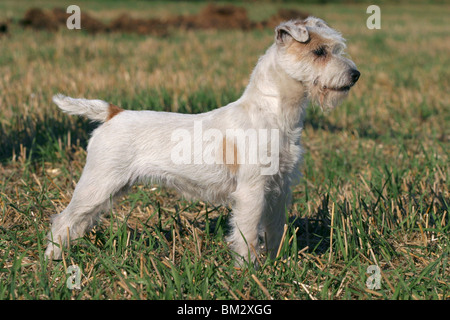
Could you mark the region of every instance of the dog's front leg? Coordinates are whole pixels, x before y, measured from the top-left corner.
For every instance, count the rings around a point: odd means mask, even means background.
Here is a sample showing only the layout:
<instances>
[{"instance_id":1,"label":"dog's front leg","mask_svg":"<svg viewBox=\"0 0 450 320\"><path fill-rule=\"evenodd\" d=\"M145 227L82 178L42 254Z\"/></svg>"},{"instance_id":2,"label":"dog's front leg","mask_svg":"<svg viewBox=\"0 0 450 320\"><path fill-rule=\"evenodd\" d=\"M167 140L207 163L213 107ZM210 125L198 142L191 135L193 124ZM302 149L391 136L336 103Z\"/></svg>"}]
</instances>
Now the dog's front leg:
<instances>
[{"instance_id":1,"label":"dog's front leg","mask_svg":"<svg viewBox=\"0 0 450 320\"><path fill-rule=\"evenodd\" d=\"M263 234L267 247L267 251L272 259L276 258L278 249L282 238L285 222L286 224L286 211L288 210L291 200L291 191L289 185L286 183L280 192L266 193L266 204L262 219L262 228Z\"/></svg>"},{"instance_id":2,"label":"dog's front leg","mask_svg":"<svg viewBox=\"0 0 450 320\"><path fill-rule=\"evenodd\" d=\"M264 205L264 181L259 181L255 183L249 183L239 184L236 190L233 194L233 200L231 224L232 231L228 239L231 243L232 250L238 255L237 259L239 265L243 259L247 261L254 261L256 257L255 254L258 250L259 227Z\"/></svg>"}]
</instances>

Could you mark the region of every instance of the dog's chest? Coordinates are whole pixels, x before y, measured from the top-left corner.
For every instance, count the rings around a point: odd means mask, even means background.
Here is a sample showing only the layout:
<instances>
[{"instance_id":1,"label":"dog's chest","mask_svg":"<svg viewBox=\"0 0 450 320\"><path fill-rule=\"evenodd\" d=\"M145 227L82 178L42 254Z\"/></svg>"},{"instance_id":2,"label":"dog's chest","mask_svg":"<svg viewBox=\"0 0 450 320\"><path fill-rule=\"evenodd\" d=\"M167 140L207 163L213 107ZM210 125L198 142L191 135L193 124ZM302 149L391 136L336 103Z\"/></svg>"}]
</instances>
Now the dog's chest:
<instances>
[{"instance_id":1,"label":"dog's chest","mask_svg":"<svg viewBox=\"0 0 450 320\"><path fill-rule=\"evenodd\" d=\"M295 170L296 170L301 159L302 152L302 148L300 143L301 133L301 128L299 127L287 134L282 138L280 140L281 147L280 148L279 157L280 173L284 174L286 173L290 173Z\"/></svg>"}]
</instances>

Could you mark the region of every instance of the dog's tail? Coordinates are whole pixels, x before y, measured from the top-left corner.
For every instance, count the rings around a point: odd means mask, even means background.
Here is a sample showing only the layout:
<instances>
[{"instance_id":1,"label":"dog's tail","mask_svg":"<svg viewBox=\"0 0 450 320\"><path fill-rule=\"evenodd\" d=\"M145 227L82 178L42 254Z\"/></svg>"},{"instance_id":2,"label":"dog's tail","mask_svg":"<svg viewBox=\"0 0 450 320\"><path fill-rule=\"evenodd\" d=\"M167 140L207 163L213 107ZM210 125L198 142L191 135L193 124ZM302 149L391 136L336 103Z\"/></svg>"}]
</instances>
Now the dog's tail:
<instances>
[{"instance_id":1,"label":"dog's tail","mask_svg":"<svg viewBox=\"0 0 450 320\"><path fill-rule=\"evenodd\" d=\"M114 105L104 101L100 100L77 99L65 96L61 94L56 94L58 95L53 96L53 102L58 105L59 108L65 112L72 115L81 115L95 121L103 122L107 121L120 112L124 110Z\"/></svg>"}]
</instances>

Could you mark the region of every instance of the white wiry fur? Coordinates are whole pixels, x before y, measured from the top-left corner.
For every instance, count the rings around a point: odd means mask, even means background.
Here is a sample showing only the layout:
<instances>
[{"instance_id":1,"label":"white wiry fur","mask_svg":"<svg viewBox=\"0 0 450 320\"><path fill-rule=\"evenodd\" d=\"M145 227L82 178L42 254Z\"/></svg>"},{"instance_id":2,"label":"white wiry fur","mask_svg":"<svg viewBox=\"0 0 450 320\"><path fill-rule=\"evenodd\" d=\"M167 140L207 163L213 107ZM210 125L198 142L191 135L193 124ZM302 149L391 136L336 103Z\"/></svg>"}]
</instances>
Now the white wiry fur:
<instances>
[{"instance_id":1,"label":"white wiry fur","mask_svg":"<svg viewBox=\"0 0 450 320\"><path fill-rule=\"evenodd\" d=\"M311 99L326 109L334 108L347 94L359 77L359 73L351 60L343 57L344 41L340 34L320 19L311 17L306 20L293 20L283 23L276 28L275 42L259 60L253 72L249 83L241 98L219 109L196 115L149 111L129 111L120 109L113 114L109 103L98 100L73 99L59 94L53 100L61 109L70 114L78 114L104 123L93 132L88 145L87 161L70 203L64 211L54 217L46 255L58 259L61 255L59 244L65 245L68 231L71 239L80 237L95 224L101 213L108 209L111 199L119 195L137 181L152 181L176 189L183 195L211 202L231 205L232 211L230 222L232 229L228 239L239 259L254 260L260 237L264 239L269 253L274 256L279 245L285 222L285 213L291 199L291 187L298 173L298 167L301 157L300 137L305 109ZM231 150L236 154L246 154L252 146L235 144L233 138L226 135L230 129L278 131L276 136L268 135L267 145L258 140L260 150L269 150L270 146L278 145L277 154L271 154L272 158L276 157L277 170L271 174L260 173L268 163L243 161L205 163L193 160L204 151L193 149L190 163L174 163L172 156L178 142L173 139L173 133L179 130L193 137L192 143L207 147L208 140L195 138L195 124L201 123L203 131L212 130L223 135L223 149L231 140ZM324 47L318 52L317 45Z\"/></svg>"},{"instance_id":2,"label":"white wiry fur","mask_svg":"<svg viewBox=\"0 0 450 320\"><path fill-rule=\"evenodd\" d=\"M58 105L60 109L69 114L74 115L82 115L94 120L103 122L107 120L109 104L110 103L100 100L74 99L70 97L67 97L61 94L58 94L53 97L53 102Z\"/></svg>"}]
</instances>

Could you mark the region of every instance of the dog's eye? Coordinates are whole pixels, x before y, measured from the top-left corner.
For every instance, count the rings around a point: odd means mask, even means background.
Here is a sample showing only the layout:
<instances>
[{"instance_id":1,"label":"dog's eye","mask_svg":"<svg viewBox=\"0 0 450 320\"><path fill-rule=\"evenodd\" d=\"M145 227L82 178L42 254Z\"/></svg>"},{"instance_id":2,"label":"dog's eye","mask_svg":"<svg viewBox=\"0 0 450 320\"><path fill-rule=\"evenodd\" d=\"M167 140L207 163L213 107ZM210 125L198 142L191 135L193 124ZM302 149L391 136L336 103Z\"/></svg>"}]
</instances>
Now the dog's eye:
<instances>
[{"instance_id":1,"label":"dog's eye","mask_svg":"<svg viewBox=\"0 0 450 320\"><path fill-rule=\"evenodd\" d=\"M314 54L319 57L321 56L325 56L326 54L327 53L325 48L324 47L320 47L314 50L313 51Z\"/></svg>"}]
</instances>

